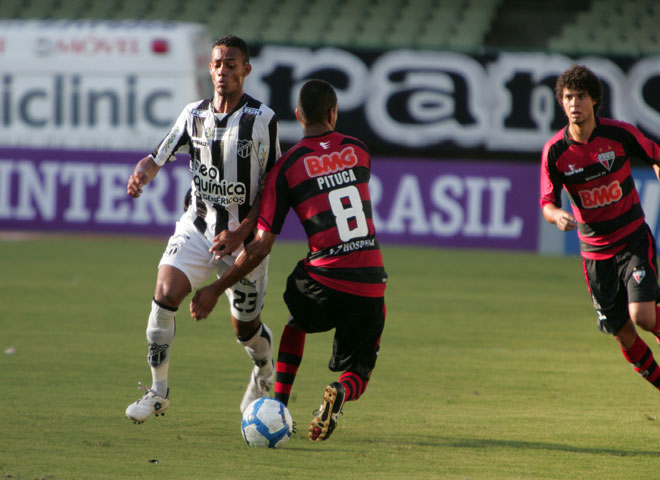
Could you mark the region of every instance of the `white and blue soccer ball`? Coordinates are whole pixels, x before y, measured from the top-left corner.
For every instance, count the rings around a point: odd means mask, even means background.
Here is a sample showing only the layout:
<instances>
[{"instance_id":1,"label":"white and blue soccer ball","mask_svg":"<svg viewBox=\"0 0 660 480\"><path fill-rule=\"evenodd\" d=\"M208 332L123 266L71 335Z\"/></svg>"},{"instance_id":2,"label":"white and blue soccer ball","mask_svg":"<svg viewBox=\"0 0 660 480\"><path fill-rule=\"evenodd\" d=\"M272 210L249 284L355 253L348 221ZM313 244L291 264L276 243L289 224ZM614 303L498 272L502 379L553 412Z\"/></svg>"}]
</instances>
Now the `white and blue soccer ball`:
<instances>
[{"instance_id":1,"label":"white and blue soccer ball","mask_svg":"<svg viewBox=\"0 0 660 480\"><path fill-rule=\"evenodd\" d=\"M256 400L249 404L244 411L241 426L242 435L247 444L253 447L281 448L285 446L291 436L293 428L293 423L291 415L286 406L281 402L272 398L263 397Z\"/></svg>"}]
</instances>

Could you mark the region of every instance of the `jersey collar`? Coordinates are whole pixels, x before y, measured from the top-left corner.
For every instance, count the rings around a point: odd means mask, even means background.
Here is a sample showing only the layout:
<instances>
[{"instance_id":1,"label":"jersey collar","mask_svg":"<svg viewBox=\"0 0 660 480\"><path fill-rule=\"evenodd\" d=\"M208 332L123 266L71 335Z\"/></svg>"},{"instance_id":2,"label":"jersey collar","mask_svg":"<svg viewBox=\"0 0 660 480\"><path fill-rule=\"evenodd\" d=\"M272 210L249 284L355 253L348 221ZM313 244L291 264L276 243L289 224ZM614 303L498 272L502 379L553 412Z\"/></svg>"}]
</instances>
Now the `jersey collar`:
<instances>
[{"instance_id":1,"label":"jersey collar","mask_svg":"<svg viewBox=\"0 0 660 480\"><path fill-rule=\"evenodd\" d=\"M564 129L564 141L569 145L585 145L585 143L578 142L572 139L569 133L569 125L566 125ZM598 116L594 117L596 125L589 139L586 143L591 142L596 137L601 125Z\"/></svg>"}]
</instances>

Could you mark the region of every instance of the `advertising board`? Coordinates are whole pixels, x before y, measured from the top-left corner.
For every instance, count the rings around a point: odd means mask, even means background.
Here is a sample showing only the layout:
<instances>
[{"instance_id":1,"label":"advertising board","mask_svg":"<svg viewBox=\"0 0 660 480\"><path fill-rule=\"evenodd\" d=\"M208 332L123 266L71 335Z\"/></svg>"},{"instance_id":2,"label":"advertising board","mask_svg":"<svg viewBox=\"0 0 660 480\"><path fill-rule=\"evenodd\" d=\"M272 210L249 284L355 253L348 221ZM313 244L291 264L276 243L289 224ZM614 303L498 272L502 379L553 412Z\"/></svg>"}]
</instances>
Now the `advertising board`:
<instances>
[{"instance_id":1,"label":"advertising board","mask_svg":"<svg viewBox=\"0 0 660 480\"><path fill-rule=\"evenodd\" d=\"M459 161L437 162L404 158L374 157L372 161L372 178L370 184L374 220L381 242L444 246L512 249L533 251L537 249L539 208L537 200L538 170L534 165ZM148 234L168 236L182 212L183 199L191 181L187 159L183 157L162 169L137 201L126 195L126 182L141 154L134 152L111 152L26 149L0 149L0 230L26 230L31 231ZM305 239L294 213L290 212L281 237L288 239Z\"/></svg>"},{"instance_id":2,"label":"advertising board","mask_svg":"<svg viewBox=\"0 0 660 480\"><path fill-rule=\"evenodd\" d=\"M163 138L185 104L209 95L208 52L210 46L205 25L157 22L34 21L0 21L0 146L112 150L151 149Z\"/></svg>"}]
</instances>

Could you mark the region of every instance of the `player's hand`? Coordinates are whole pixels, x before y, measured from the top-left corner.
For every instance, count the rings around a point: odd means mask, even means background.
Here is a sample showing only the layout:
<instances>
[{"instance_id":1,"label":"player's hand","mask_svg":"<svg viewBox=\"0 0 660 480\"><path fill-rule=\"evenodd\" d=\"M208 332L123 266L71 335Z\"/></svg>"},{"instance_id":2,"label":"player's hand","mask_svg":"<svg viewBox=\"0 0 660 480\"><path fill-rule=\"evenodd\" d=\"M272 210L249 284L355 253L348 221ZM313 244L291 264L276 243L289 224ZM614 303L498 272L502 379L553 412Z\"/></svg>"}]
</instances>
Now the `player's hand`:
<instances>
[{"instance_id":1,"label":"player's hand","mask_svg":"<svg viewBox=\"0 0 660 480\"><path fill-rule=\"evenodd\" d=\"M577 229L577 223L574 217L570 213L562 211L557 217L555 223L558 229L565 232Z\"/></svg>"},{"instance_id":2,"label":"player's hand","mask_svg":"<svg viewBox=\"0 0 660 480\"><path fill-rule=\"evenodd\" d=\"M210 252L214 254L215 259L219 259L226 255L229 255L240 247L244 239L242 234L236 231L224 230L214 237L212 245L209 250Z\"/></svg>"},{"instance_id":3,"label":"player's hand","mask_svg":"<svg viewBox=\"0 0 660 480\"><path fill-rule=\"evenodd\" d=\"M193 297L190 304L190 313L192 318L197 321L207 318L217 303L218 298L215 294L210 286L199 288Z\"/></svg>"},{"instance_id":4,"label":"player's hand","mask_svg":"<svg viewBox=\"0 0 660 480\"><path fill-rule=\"evenodd\" d=\"M144 185L148 184L148 177L145 172L137 170L130 175L127 185L127 194L134 198L138 198L141 194L143 190Z\"/></svg>"}]
</instances>

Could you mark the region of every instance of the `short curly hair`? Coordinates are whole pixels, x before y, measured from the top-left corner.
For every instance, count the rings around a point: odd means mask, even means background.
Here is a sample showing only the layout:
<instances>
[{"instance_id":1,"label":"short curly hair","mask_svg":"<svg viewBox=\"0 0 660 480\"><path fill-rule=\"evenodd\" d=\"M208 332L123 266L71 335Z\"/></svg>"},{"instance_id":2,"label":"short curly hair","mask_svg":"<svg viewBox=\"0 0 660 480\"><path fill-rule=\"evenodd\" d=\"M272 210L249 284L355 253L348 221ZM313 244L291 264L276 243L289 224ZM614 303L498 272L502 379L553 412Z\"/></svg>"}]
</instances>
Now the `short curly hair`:
<instances>
[{"instance_id":1,"label":"short curly hair","mask_svg":"<svg viewBox=\"0 0 660 480\"><path fill-rule=\"evenodd\" d=\"M249 64L250 58L249 48L246 42L241 38L234 35L226 35L216 39L213 44L211 48L219 47L217 46L235 47L239 49L243 58L244 64Z\"/></svg>"},{"instance_id":2,"label":"short curly hair","mask_svg":"<svg viewBox=\"0 0 660 480\"><path fill-rule=\"evenodd\" d=\"M586 91L596 102L594 106L594 112L597 113L602 103L602 86L600 81L594 73L584 65L574 65L558 77L555 88L555 96L560 105L563 105L563 92L565 88L581 91Z\"/></svg>"}]
</instances>

